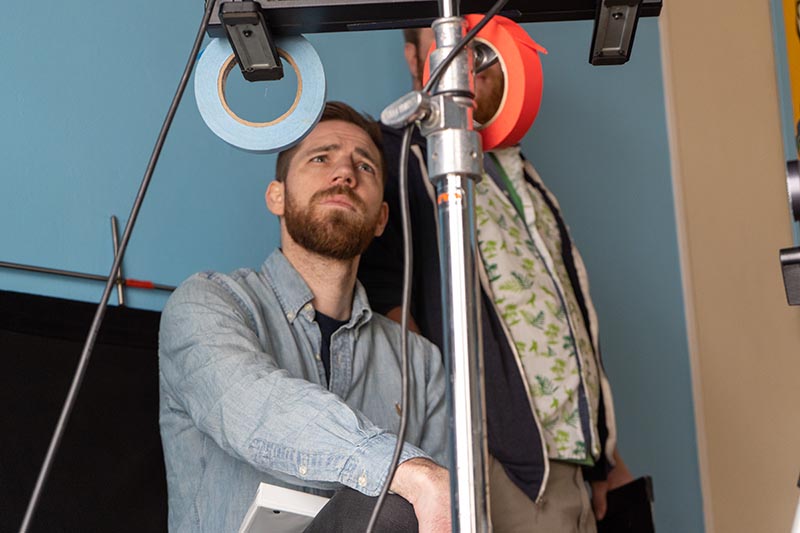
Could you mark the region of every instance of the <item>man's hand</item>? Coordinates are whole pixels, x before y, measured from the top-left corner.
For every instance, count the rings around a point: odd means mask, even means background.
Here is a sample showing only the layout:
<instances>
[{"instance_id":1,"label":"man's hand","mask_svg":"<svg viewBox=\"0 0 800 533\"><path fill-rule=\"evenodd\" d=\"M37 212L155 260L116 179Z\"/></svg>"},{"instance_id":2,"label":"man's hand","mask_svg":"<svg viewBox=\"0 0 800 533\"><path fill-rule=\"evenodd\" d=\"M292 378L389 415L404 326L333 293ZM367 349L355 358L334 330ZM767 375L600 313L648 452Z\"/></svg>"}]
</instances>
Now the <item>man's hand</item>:
<instances>
[{"instance_id":1,"label":"man's hand","mask_svg":"<svg viewBox=\"0 0 800 533\"><path fill-rule=\"evenodd\" d=\"M414 458L399 465L393 480L390 490L404 498L412 504L419 524L419 533L451 533L450 483L448 471L430 460L422 458Z\"/></svg>"},{"instance_id":2,"label":"man's hand","mask_svg":"<svg viewBox=\"0 0 800 533\"><path fill-rule=\"evenodd\" d=\"M592 506L597 520L602 520L605 516L607 509L607 503L606 498L607 492L632 481L633 477L625 464L622 460L616 448L614 454L615 466L609 471L608 478L603 481L595 481L591 482L592 492Z\"/></svg>"}]
</instances>

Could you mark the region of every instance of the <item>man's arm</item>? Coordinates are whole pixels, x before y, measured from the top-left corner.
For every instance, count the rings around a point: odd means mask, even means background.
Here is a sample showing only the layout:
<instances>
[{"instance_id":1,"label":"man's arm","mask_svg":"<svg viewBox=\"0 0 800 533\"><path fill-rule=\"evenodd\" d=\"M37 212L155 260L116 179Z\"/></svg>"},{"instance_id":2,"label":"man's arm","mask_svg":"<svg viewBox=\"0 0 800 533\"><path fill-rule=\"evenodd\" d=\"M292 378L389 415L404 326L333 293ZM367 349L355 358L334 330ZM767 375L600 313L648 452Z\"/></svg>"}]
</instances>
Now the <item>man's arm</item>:
<instances>
[{"instance_id":1,"label":"man's arm","mask_svg":"<svg viewBox=\"0 0 800 533\"><path fill-rule=\"evenodd\" d=\"M428 459L420 458L415 458L399 465L391 486L390 490L408 500L413 506L419 525L419 533L451 533L450 485L448 471Z\"/></svg>"},{"instance_id":2,"label":"man's arm","mask_svg":"<svg viewBox=\"0 0 800 533\"><path fill-rule=\"evenodd\" d=\"M603 520L607 510L607 492L632 481L633 477L619 454L618 450L616 447L613 451L614 465L608 473L607 480L591 481L592 493L592 505L597 520Z\"/></svg>"},{"instance_id":3,"label":"man's arm","mask_svg":"<svg viewBox=\"0 0 800 533\"><path fill-rule=\"evenodd\" d=\"M259 469L298 483L319 481L340 483L371 496L377 495L384 480L396 441L394 436L379 428L324 388L304 380L290 377L286 371L279 368L273 355L263 350L250 312L243 302L246 296L236 295L218 282L197 275L173 293L163 313L159 351L161 380L165 392L189 416L196 427L211 438L229 454ZM420 450L406 443L402 460L427 456Z\"/></svg>"},{"instance_id":4,"label":"man's arm","mask_svg":"<svg viewBox=\"0 0 800 533\"><path fill-rule=\"evenodd\" d=\"M451 528L450 485L449 473L446 469L427 459L415 458L400 464L391 486L391 490L408 500L413 506L420 526L420 533L449 533ZM433 349L427 360L428 366L426 374L428 380L426 397L428 402L425 429L420 446L435 457L445 460L448 440L448 429L445 393L445 379L444 370L438 350ZM397 308L395 314L389 318L399 321L401 309ZM422 337L418 337L412 347L418 347ZM409 327L413 322L413 318L409 316Z\"/></svg>"}]
</instances>

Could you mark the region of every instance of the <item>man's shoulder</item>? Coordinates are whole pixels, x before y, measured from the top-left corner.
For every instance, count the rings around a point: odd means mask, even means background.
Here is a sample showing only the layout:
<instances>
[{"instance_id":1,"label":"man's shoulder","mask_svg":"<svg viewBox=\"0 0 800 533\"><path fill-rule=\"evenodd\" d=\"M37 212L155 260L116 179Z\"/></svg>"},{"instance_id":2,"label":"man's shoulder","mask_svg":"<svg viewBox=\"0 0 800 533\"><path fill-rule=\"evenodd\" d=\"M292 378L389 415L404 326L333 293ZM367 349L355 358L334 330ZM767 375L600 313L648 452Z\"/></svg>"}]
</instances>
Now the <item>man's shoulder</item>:
<instances>
[{"instance_id":1,"label":"man's shoulder","mask_svg":"<svg viewBox=\"0 0 800 533\"><path fill-rule=\"evenodd\" d=\"M379 313L373 312L370 324L375 334L385 336L390 343L395 348L399 357L401 342L401 325L395 321ZM425 357L434 356L441 358L439 350L433 343L423 336L412 331L409 331L409 354L413 357Z\"/></svg>"},{"instance_id":2,"label":"man's shoulder","mask_svg":"<svg viewBox=\"0 0 800 533\"><path fill-rule=\"evenodd\" d=\"M280 309L280 303L269 286L254 269L245 268L226 273L215 271L205 271L196 273L188 278L171 294L162 311L160 323L160 346L173 345L188 336L217 334L224 335L241 326L255 332L265 332L272 323L269 318L273 315L269 310Z\"/></svg>"},{"instance_id":3,"label":"man's shoulder","mask_svg":"<svg viewBox=\"0 0 800 533\"><path fill-rule=\"evenodd\" d=\"M177 307L185 305L208 305L214 302L225 301L237 307L250 308L254 307L252 284L257 272L251 268L240 268L228 273L210 270L198 272L190 276L181 283L168 299L163 312L168 315Z\"/></svg>"},{"instance_id":4,"label":"man's shoulder","mask_svg":"<svg viewBox=\"0 0 800 533\"><path fill-rule=\"evenodd\" d=\"M211 270L202 271L194 273L186 279L179 285L177 290L187 290L187 288L196 288L200 290L209 289L214 286L227 287L241 286L247 283L249 278L257 273L253 268L239 268L227 273Z\"/></svg>"}]
</instances>

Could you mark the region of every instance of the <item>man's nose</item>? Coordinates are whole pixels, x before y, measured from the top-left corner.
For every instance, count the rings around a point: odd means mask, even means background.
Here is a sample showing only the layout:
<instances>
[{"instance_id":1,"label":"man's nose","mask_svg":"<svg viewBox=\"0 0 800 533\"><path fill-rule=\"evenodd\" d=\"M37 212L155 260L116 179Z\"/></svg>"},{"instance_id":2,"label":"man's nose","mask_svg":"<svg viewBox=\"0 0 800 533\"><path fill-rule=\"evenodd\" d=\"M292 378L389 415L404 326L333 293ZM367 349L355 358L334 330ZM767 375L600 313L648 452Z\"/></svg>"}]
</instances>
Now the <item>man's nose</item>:
<instances>
[{"instance_id":1,"label":"man's nose","mask_svg":"<svg viewBox=\"0 0 800 533\"><path fill-rule=\"evenodd\" d=\"M356 185L356 175L355 164L351 161L342 160L335 168L332 180L334 184L340 184L352 187Z\"/></svg>"}]
</instances>

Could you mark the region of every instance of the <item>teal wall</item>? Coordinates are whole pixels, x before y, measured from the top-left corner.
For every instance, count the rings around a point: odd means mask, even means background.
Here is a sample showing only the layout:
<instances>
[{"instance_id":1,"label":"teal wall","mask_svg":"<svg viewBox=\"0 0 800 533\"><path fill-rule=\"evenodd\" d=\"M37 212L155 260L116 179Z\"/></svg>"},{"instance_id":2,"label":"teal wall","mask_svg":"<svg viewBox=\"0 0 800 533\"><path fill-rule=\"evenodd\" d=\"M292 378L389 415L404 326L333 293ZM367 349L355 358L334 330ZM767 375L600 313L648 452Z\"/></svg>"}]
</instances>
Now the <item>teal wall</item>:
<instances>
[{"instance_id":1,"label":"teal wall","mask_svg":"<svg viewBox=\"0 0 800 533\"><path fill-rule=\"evenodd\" d=\"M654 478L658 532L703 532L703 522L690 372L666 128L658 26L654 19L640 21L631 61L623 67L593 67L585 61L592 25L588 22L527 26L529 32L551 52L544 58L545 92L540 115L523 144L525 152L557 196L587 266L594 300L599 316L604 363L614 391L622 456L635 474L650 473Z\"/></svg>"},{"instance_id":2,"label":"teal wall","mask_svg":"<svg viewBox=\"0 0 800 533\"><path fill-rule=\"evenodd\" d=\"M664 111L657 22L645 19L640 25L632 60L626 67L598 68L586 64L592 24L585 22L527 25L532 35L551 52L544 59L545 93L541 115L524 144L525 152L557 194L589 268L596 306L600 315L605 362L615 390L622 454L635 472L654 475L659 532L701 533L703 526L690 381ZM139 7L133 3L57 2L35 21L22 3L5 5L0 47L4 52L0 91L0 260L105 274L113 261L108 217L115 213L124 224L201 17L202 1L178 0ZM277 223L264 207L263 193L274 167L274 157L241 152L220 141L206 128L197 111L191 86L178 112L123 265L127 276L175 285L194 271L258 265L277 242ZM309 35L325 65L331 98L347 101L374 115L407 90L409 81L400 51L400 36L393 32ZM97 302L103 285L0 269L0 288ZM262 118L260 107L282 98L280 87L263 88L240 85L232 103L237 109L259 108L251 118ZM129 306L160 309L164 295L132 291L127 292Z\"/></svg>"},{"instance_id":3,"label":"teal wall","mask_svg":"<svg viewBox=\"0 0 800 533\"><path fill-rule=\"evenodd\" d=\"M792 101L791 87L789 73L783 3L782 0L771 0L776 63L776 73L779 91L781 108L782 129L784 137L784 153L787 160L798 159L798 151L795 139L795 130Z\"/></svg>"}]
</instances>

